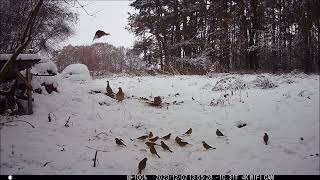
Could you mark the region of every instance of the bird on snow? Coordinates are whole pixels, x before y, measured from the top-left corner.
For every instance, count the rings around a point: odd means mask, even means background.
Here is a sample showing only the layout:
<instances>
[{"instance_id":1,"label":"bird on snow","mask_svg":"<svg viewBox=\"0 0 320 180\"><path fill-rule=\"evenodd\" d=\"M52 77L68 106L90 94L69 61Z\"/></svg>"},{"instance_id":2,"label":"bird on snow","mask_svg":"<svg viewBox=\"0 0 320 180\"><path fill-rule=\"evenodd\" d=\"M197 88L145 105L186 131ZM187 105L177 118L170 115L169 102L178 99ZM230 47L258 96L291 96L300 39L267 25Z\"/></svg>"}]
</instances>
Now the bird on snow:
<instances>
[{"instance_id":1,"label":"bird on snow","mask_svg":"<svg viewBox=\"0 0 320 180\"><path fill-rule=\"evenodd\" d=\"M148 138L148 135L144 135L139 137L136 139L143 140L144 140Z\"/></svg>"},{"instance_id":2,"label":"bird on snow","mask_svg":"<svg viewBox=\"0 0 320 180\"><path fill-rule=\"evenodd\" d=\"M122 146L120 145L126 146L122 141L117 138L115 138L116 144L120 146Z\"/></svg>"},{"instance_id":3,"label":"bird on snow","mask_svg":"<svg viewBox=\"0 0 320 180\"><path fill-rule=\"evenodd\" d=\"M157 155L160 159L160 157L157 152L154 146L149 146L150 150L151 153Z\"/></svg>"},{"instance_id":4,"label":"bird on snow","mask_svg":"<svg viewBox=\"0 0 320 180\"><path fill-rule=\"evenodd\" d=\"M188 142L178 141L177 143L178 145L183 147L184 146L188 145L189 143Z\"/></svg>"},{"instance_id":5,"label":"bird on snow","mask_svg":"<svg viewBox=\"0 0 320 180\"><path fill-rule=\"evenodd\" d=\"M106 88L107 94L109 97L113 97L114 95L114 93L109 84L109 81L107 81L107 87Z\"/></svg>"},{"instance_id":6,"label":"bird on snow","mask_svg":"<svg viewBox=\"0 0 320 180\"><path fill-rule=\"evenodd\" d=\"M153 142L157 141L159 137L157 136L148 140L152 142Z\"/></svg>"},{"instance_id":7,"label":"bird on snow","mask_svg":"<svg viewBox=\"0 0 320 180\"><path fill-rule=\"evenodd\" d=\"M220 130L218 128L216 131L216 135L219 136L224 136Z\"/></svg>"},{"instance_id":8,"label":"bird on snow","mask_svg":"<svg viewBox=\"0 0 320 180\"><path fill-rule=\"evenodd\" d=\"M161 146L164 150L168 150L170 152L174 152L172 151L171 151L167 145L162 141L161 142Z\"/></svg>"},{"instance_id":9,"label":"bird on snow","mask_svg":"<svg viewBox=\"0 0 320 180\"><path fill-rule=\"evenodd\" d=\"M182 141L182 139L177 136L175 139L175 140L177 143Z\"/></svg>"},{"instance_id":10,"label":"bird on snow","mask_svg":"<svg viewBox=\"0 0 320 180\"><path fill-rule=\"evenodd\" d=\"M121 87L119 87L119 90L116 95L116 99L121 102L122 101L124 100L124 94Z\"/></svg>"},{"instance_id":11,"label":"bird on snow","mask_svg":"<svg viewBox=\"0 0 320 180\"><path fill-rule=\"evenodd\" d=\"M150 130L149 137L150 138L154 137L153 136L153 134Z\"/></svg>"},{"instance_id":12,"label":"bird on snow","mask_svg":"<svg viewBox=\"0 0 320 180\"><path fill-rule=\"evenodd\" d=\"M267 145L269 138L267 134L268 133L264 133L264 135L263 139L266 145Z\"/></svg>"},{"instance_id":13,"label":"bird on snow","mask_svg":"<svg viewBox=\"0 0 320 180\"><path fill-rule=\"evenodd\" d=\"M214 148L209 145L204 141L202 141L203 147L206 149L217 149L215 148Z\"/></svg>"},{"instance_id":14,"label":"bird on snow","mask_svg":"<svg viewBox=\"0 0 320 180\"><path fill-rule=\"evenodd\" d=\"M186 135L191 135L192 132L192 128L191 128L184 133Z\"/></svg>"},{"instance_id":15,"label":"bird on snow","mask_svg":"<svg viewBox=\"0 0 320 180\"><path fill-rule=\"evenodd\" d=\"M140 161L138 166L139 172L140 175L141 173L141 172L144 168L145 170L147 158L144 158L144 159Z\"/></svg>"},{"instance_id":16,"label":"bird on snow","mask_svg":"<svg viewBox=\"0 0 320 180\"><path fill-rule=\"evenodd\" d=\"M111 34L107 33L103 32L105 31L99 30L98 31L97 30L93 39L93 41L96 39L101 38L103 36L107 36Z\"/></svg>"},{"instance_id":17,"label":"bird on snow","mask_svg":"<svg viewBox=\"0 0 320 180\"><path fill-rule=\"evenodd\" d=\"M158 145L160 145L153 142L147 142L145 143L148 147Z\"/></svg>"},{"instance_id":18,"label":"bird on snow","mask_svg":"<svg viewBox=\"0 0 320 180\"><path fill-rule=\"evenodd\" d=\"M169 134L162 137L162 139L166 140L170 139L171 133L169 133Z\"/></svg>"}]
</instances>

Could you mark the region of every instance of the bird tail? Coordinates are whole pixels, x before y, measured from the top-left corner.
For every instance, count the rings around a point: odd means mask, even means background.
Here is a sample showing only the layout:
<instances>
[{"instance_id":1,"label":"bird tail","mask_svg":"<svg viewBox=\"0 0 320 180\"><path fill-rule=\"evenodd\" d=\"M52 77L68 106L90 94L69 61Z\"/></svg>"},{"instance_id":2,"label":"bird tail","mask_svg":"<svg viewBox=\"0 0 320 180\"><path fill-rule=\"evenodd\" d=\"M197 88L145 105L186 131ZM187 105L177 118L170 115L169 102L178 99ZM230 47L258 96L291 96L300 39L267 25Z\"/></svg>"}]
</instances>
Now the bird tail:
<instances>
[{"instance_id":1,"label":"bird tail","mask_svg":"<svg viewBox=\"0 0 320 180\"><path fill-rule=\"evenodd\" d=\"M141 170L140 168L138 174L141 174Z\"/></svg>"},{"instance_id":2,"label":"bird tail","mask_svg":"<svg viewBox=\"0 0 320 180\"><path fill-rule=\"evenodd\" d=\"M160 158L160 157L157 153L156 155Z\"/></svg>"},{"instance_id":3,"label":"bird tail","mask_svg":"<svg viewBox=\"0 0 320 180\"><path fill-rule=\"evenodd\" d=\"M169 149L169 152L173 153L174 152Z\"/></svg>"}]
</instances>

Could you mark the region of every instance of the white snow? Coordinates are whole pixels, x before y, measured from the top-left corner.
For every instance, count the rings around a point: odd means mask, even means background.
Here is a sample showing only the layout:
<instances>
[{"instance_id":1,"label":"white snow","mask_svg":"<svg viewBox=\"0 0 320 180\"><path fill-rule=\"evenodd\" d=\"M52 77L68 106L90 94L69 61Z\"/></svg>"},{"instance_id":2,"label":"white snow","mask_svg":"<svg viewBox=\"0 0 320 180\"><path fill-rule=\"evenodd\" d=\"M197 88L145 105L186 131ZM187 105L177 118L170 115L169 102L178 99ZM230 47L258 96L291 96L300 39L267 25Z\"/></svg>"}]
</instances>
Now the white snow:
<instances>
[{"instance_id":1,"label":"white snow","mask_svg":"<svg viewBox=\"0 0 320 180\"><path fill-rule=\"evenodd\" d=\"M34 54L19 54L16 60L28 60L41 59L42 57L40 55ZM9 60L11 58L12 54L0 54L0 60Z\"/></svg>"},{"instance_id":2,"label":"white snow","mask_svg":"<svg viewBox=\"0 0 320 180\"><path fill-rule=\"evenodd\" d=\"M89 71L87 66L83 64L71 64L64 69L61 74L63 78L70 79L68 80L75 81L87 81L91 80L90 72Z\"/></svg>"},{"instance_id":3,"label":"white snow","mask_svg":"<svg viewBox=\"0 0 320 180\"><path fill-rule=\"evenodd\" d=\"M66 79L62 79L59 93L54 92L50 95L34 94L34 114L27 116L10 117L0 116L2 122L9 120L24 120L33 124L35 129L23 122L8 123L1 127L1 169L0 174L136 174L139 161L146 157L148 158L146 169L141 172L145 174L300 174L319 174L319 156L314 155L319 152L319 75L299 75L289 74L277 76L263 73L263 76L278 86L268 89L262 89L253 85L258 75L216 74L211 77L205 76L175 76L113 77L84 82L70 81ZM163 136L172 132L171 139L164 142L175 152L170 153L157 146L156 148L161 158L152 155L144 142L129 140L148 133L151 130L155 136ZM121 103L104 95L107 79L115 92L121 86L127 98ZM239 86L226 85L220 90L212 90L219 80L227 78L247 84L246 88L234 88ZM140 97L145 97L152 100L151 96L161 96L163 101L171 104L162 108L148 106ZM175 144L174 139L177 135L193 145L185 147L180 147ZM108 152L98 152L98 167L92 167L95 151L87 147L104 150ZM127 147L118 147L113 140L117 137L123 139ZM204 141L217 149L205 151L200 141ZM262 138L265 132L269 134L269 145L264 144ZM69 68L68 72L82 71L83 66ZM193 131L191 136L180 136L191 127ZM215 133L217 128L227 136L218 138ZM213 99L222 101L224 105L211 105ZM53 122L48 122L48 115L49 111ZM64 126L70 116L69 128ZM245 127L240 128L236 125L247 123ZM101 91L102 93L88 93L94 91ZM173 101L180 102L173 106Z\"/></svg>"},{"instance_id":4,"label":"white snow","mask_svg":"<svg viewBox=\"0 0 320 180\"><path fill-rule=\"evenodd\" d=\"M48 72L56 74L58 73L58 71L57 67L53 61L52 61L47 57L42 57L42 58L39 63L35 64L31 70L32 73L35 74L48 74Z\"/></svg>"}]
</instances>

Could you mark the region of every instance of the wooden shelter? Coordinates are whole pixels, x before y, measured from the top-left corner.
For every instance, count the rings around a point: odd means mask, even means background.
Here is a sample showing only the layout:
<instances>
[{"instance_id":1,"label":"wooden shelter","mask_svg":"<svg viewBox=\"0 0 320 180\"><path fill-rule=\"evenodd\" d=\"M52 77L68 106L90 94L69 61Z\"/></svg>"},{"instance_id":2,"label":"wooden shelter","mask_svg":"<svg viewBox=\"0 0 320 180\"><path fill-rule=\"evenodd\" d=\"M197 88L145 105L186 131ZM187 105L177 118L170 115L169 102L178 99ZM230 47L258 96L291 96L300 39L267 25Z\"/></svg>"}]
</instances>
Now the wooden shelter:
<instances>
[{"instance_id":1,"label":"wooden shelter","mask_svg":"<svg viewBox=\"0 0 320 180\"><path fill-rule=\"evenodd\" d=\"M41 60L41 56L34 54L20 54L17 58L13 65L13 68L10 74L8 75L6 80L10 80L14 79L21 82L25 85L27 98L23 100L27 100L27 114L31 114L33 113L32 104L32 93L33 91L31 83L32 77L31 71L30 71L33 65L37 63ZM12 54L0 54L0 70L5 65L10 58L11 58ZM22 75L20 71L24 71L22 70L26 70L26 76Z\"/></svg>"}]
</instances>

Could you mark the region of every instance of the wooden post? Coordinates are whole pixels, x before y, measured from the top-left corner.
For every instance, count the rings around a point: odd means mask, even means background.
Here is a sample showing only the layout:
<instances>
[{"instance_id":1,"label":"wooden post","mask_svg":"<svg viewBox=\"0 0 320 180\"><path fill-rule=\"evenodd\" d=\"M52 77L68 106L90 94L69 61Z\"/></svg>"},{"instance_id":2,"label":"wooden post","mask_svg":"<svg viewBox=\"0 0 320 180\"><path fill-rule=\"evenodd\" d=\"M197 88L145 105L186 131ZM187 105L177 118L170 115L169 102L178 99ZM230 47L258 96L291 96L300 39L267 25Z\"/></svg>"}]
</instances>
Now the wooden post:
<instances>
[{"instance_id":1,"label":"wooden post","mask_svg":"<svg viewBox=\"0 0 320 180\"><path fill-rule=\"evenodd\" d=\"M28 104L28 113L29 115L33 113L32 104L32 88L27 88ZM31 84L31 79L32 79L30 71L30 70L29 66L26 70L26 74L28 86L29 85L32 87Z\"/></svg>"}]
</instances>

